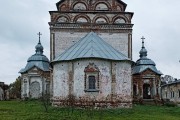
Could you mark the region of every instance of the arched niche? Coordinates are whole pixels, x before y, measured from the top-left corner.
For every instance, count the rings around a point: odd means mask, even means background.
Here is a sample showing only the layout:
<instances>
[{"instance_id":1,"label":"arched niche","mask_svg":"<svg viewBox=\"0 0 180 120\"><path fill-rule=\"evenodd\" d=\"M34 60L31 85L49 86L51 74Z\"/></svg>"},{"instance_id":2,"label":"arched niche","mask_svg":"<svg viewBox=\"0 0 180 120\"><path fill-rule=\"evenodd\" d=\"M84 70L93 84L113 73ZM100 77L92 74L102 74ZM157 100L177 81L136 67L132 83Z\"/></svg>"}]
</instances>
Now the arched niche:
<instances>
[{"instance_id":1,"label":"arched niche","mask_svg":"<svg viewBox=\"0 0 180 120\"><path fill-rule=\"evenodd\" d=\"M36 81L34 83L33 81L30 85L30 94L32 98L39 98L40 92L40 83Z\"/></svg>"},{"instance_id":2,"label":"arched niche","mask_svg":"<svg viewBox=\"0 0 180 120\"><path fill-rule=\"evenodd\" d=\"M112 23L117 24L119 24L130 23L130 22L126 16L122 15L117 15L113 17L112 22Z\"/></svg>"},{"instance_id":3,"label":"arched niche","mask_svg":"<svg viewBox=\"0 0 180 120\"><path fill-rule=\"evenodd\" d=\"M89 21L87 19L83 17L79 17L76 21L78 23L87 23Z\"/></svg>"},{"instance_id":4,"label":"arched niche","mask_svg":"<svg viewBox=\"0 0 180 120\"><path fill-rule=\"evenodd\" d=\"M62 23L68 22L69 21L67 17L63 16L59 17L57 20L57 22Z\"/></svg>"},{"instance_id":5,"label":"arched niche","mask_svg":"<svg viewBox=\"0 0 180 120\"><path fill-rule=\"evenodd\" d=\"M66 11L66 5L64 4L60 6L59 9L61 11Z\"/></svg>"},{"instance_id":6,"label":"arched niche","mask_svg":"<svg viewBox=\"0 0 180 120\"><path fill-rule=\"evenodd\" d=\"M105 19L106 18L100 17L96 19L95 22L96 23L107 23L107 20Z\"/></svg>"},{"instance_id":7,"label":"arched niche","mask_svg":"<svg viewBox=\"0 0 180 120\"><path fill-rule=\"evenodd\" d=\"M91 18L90 20L89 16L82 14L80 14L76 16L75 17L73 21L75 23L90 23L91 22Z\"/></svg>"},{"instance_id":8,"label":"arched niche","mask_svg":"<svg viewBox=\"0 0 180 120\"><path fill-rule=\"evenodd\" d=\"M122 11L122 8L119 6L117 6L117 10L120 11Z\"/></svg>"},{"instance_id":9,"label":"arched niche","mask_svg":"<svg viewBox=\"0 0 180 120\"><path fill-rule=\"evenodd\" d=\"M126 23L125 19L120 17L118 18L116 18L114 22L116 24L122 24Z\"/></svg>"},{"instance_id":10,"label":"arched niche","mask_svg":"<svg viewBox=\"0 0 180 120\"><path fill-rule=\"evenodd\" d=\"M73 10L87 10L87 8L85 4L81 2L77 2L79 3L75 3L73 7Z\"/></svg>"},{"instance_id":11,"label":"arched niche","mask_svg":"<svg viewBox=\"0 0 180 120\"><path fill-rule=\"evenodd\" d=\"M99 3L95 6L95 10L109 10L108 6L106 5L108 4L103 3Z\"/></svg>"}]
</instances>

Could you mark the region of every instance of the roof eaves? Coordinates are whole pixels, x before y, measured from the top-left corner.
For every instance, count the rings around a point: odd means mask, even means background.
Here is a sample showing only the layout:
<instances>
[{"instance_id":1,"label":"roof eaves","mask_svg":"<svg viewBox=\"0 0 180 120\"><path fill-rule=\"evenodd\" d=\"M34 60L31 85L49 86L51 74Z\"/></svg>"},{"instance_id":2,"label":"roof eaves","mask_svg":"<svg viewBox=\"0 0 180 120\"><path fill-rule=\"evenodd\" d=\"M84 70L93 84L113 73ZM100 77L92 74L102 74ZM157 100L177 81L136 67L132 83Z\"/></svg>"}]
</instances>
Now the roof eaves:
<instances>
[{"instance_id":1,"label":"roof eaves","mask_svg":"<svg viewBox=\"0 0 180 120\"><path fill-rule=\"evenodd\" d=\"M98 59L105 60L118 61L126 61L132 63L133 63L133 61L129 59L124 59L120 60L116 59L117 60L113 59L110 59L97 57L80 57L82 58L77 58L64 60L52 61L51 64L53 64L61 62L66 62L78 60L85 59Z\"/></svg>"}]
</instances>

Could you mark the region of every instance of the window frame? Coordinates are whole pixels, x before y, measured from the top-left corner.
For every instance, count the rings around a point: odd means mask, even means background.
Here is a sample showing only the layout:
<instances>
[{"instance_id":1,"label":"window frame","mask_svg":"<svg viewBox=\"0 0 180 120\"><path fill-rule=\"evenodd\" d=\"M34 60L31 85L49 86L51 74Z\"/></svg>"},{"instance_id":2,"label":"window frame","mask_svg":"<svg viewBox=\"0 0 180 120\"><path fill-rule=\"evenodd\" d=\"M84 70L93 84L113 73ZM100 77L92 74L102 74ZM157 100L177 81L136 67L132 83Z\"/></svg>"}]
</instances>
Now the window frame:
<instances>
[{"instance_id":1,"label":"window frame","mask_svg":"<svg viewBox=\"0 0 180 120\"><path fill-rule=\"evenodd\" d=\"M85 72L84 87L84 91L87 92L99 92L99 82L100 84L99 79L99 70L96 66L96 65L93 64L95 63L91 63L85 68L84 72ZM91 89L89 85L89 77L93 77L92 76L94 77L94 81L95 85L94 84L94 89Z\"/></svg>"},{"instance_id":2,"label":"window frame","mask_svg":"<svg viewBox=\"0 0 180 120\"><path fill-rule=\"evenodd\" d=\"M174 98L174 91L171 91L171 98Z\"/></svg>"},{"instance_id":3,"label":"window frame","mask_svg":"<svg viewBox=\"0 0 180 120\"><path fill-rule=\"evenodd\" d=\"M88 76L88 85L89 83L88 88L89 89L96 89L96 79L94 75L90 75L92 76Z\"/></svg>"}]
</instances>

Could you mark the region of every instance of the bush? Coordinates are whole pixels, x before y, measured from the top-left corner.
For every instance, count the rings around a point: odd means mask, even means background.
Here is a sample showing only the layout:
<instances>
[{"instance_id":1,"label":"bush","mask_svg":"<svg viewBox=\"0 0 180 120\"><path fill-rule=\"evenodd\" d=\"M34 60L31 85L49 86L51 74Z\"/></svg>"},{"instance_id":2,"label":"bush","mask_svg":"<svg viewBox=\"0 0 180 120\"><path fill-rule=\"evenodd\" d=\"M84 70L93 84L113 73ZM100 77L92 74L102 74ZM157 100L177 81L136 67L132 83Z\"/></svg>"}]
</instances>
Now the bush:
<instances>
[{"instance_id":1,"label":"bush","mask_svg":"<svg viewBox=\"0 0 180 120\"><path fill-rule=\"evenodd\" d=\"M176 103L169 101L170 102L166 102L164 105L168 107L176 107L178 105Z\"/></svg>"}]
</instances>

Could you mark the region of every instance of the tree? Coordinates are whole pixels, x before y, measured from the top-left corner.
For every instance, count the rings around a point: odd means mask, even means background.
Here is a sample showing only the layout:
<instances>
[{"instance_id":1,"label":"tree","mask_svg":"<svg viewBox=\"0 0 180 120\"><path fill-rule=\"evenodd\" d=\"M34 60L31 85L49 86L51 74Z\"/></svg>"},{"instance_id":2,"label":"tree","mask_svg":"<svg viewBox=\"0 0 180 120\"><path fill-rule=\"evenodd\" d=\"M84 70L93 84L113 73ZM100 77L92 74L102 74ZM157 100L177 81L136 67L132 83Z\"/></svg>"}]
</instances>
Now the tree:
<instances>
[{"instance_id":1,"label":"tree","mask_svg":"<svg viewBox=\"0 0 180 120\"><path fill-rule=\"evenodd\" d=\"M17 98L21 98L21 78L19 75L18 79L17 77L15 82L11 83L9 89L10 87L10 92L9 90L10 94L10 98L16 99Z\"/></svg>"}]
</instances>

